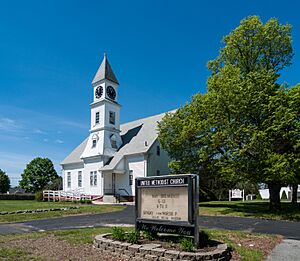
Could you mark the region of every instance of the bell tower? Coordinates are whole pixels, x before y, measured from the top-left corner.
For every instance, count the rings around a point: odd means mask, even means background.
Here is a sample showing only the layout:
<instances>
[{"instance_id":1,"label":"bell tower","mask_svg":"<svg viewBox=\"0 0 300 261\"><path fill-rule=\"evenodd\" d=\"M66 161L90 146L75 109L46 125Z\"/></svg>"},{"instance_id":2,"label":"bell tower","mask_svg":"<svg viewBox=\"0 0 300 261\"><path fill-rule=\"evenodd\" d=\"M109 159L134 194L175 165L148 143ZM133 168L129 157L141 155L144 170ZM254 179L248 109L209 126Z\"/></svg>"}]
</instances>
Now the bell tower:
<instances>
[{"instance_id":1,"label":"bell tower","mask_svg":"<svg viewBox=\"0 0 300 261\"><path fill-rule=\"evenodd\" d=\"M120 110L121 106L118 102L118 91L119 83L111 67L105 53L103 60L92 82L93 90L93 101L90 105L91 110L90 133L85 150L81 156L81 158L85 158L99 156L106 156L111 157L119 148L123 144L120 135Z\"/></svg>"}]
</instances>

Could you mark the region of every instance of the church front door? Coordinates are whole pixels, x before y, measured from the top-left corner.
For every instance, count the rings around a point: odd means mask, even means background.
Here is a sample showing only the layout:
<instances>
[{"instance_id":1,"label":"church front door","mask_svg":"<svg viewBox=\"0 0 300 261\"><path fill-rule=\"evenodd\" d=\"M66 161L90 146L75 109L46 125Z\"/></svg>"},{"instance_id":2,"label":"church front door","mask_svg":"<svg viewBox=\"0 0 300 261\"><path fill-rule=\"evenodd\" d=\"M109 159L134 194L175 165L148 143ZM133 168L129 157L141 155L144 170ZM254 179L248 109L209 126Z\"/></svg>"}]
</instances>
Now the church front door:
<instances>
[{"instance_id":1,"label":"church front door","mask_svg":"<svg viewBox=\"0 0 300 261\"><path fill-rule=\"evenodd\" d=\"M103 192L104 190L104 195L115 195L115 174L113 173L104 173L103 177L104 179L104 187Z\"/></svg>"}]
</instances>

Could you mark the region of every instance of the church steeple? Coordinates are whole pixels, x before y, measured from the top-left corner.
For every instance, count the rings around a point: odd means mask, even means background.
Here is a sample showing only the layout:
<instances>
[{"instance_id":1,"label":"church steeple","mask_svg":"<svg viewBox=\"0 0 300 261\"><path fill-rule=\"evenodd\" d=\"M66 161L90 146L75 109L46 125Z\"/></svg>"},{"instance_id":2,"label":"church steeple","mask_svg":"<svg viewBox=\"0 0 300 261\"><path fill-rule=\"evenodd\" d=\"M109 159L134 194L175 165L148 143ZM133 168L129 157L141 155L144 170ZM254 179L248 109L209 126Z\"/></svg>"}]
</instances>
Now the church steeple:
<instances>
[{"instance_id":1,"label":"church steeple","mask_svg":"<svg viewBox=\"0 0 300 261\"><path fill-rule=\"evenodd\" d=\"M119 84L119 83L109 63L107 58L106 53L104 53L104 57L102 62L92 82L93 85L97 84L99 81L104 80L109 80L117 84Z\"/></svg>"},{"instance_id":2,"label":"church steeple","mask_svg":"<svg viewBox=\"0 0 300 261\"><path fill-rule=\"evenodd\" d=\"M103 60L92 82L93 88L93 101L90 105L91 109L91 122L90 135L85 149L81 156L83 158L95 157L96 156L111 157L118 149L122 144L122 140L120 134L120 110L121 106L118 102L118 88L119 86L118 81L109 63L105 54Z\"/></svg>"}]
</instances>

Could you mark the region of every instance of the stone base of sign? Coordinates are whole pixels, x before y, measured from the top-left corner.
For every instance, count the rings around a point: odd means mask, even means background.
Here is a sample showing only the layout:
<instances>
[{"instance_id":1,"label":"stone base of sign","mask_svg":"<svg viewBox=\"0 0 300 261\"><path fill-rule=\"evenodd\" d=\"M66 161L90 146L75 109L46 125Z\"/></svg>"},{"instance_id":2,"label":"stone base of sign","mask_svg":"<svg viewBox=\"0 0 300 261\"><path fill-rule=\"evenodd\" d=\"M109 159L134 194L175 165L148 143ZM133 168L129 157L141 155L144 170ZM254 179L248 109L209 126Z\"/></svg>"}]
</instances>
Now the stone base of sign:
<instances>
[{"instance_id":1,"label":"stone base of sign","mask_svg":"<svg viewBox=\"0 0 300 261\"><path fill-rule=\"evenodd\" d=\"M95 237L94 243L94 247L100 249L103 253L107 254L127 260L140 261L146 260L149 261L162 261L185 260L202 260L225 261L230 260L231 254L226 244L219 244L216 249L210 252L185 252L181 251L169 250L162 248L160 244L144 244L142 245L126 243L109 239L107 237L112 235L110 234L102 234Z\"/></svg>"}]
</instances>

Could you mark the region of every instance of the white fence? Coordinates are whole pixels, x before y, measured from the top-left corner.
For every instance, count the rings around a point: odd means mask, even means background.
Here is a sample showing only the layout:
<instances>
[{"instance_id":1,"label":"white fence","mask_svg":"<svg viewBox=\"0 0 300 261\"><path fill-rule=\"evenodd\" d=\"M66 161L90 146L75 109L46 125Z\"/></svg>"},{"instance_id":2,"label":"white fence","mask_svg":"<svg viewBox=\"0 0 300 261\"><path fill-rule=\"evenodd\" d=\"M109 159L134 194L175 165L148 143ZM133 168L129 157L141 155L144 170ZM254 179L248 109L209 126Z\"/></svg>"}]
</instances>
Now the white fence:
<instances>
[{"instance_id":1,"label":"white fence","mask_svg":"<svg viewBox=\"0 0 300 261\"><path fill-rule=\"evenodd\" d=\"M43 199L46 201L73 201L88 200L92 200L92 196L77 192L70 192L60 191L46 190L44 191L43 192Z\"/></svg>"}]
</instances>

